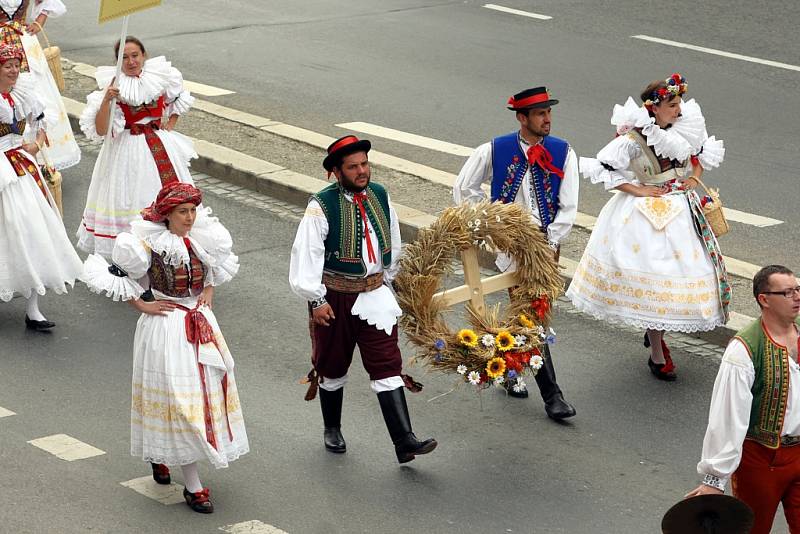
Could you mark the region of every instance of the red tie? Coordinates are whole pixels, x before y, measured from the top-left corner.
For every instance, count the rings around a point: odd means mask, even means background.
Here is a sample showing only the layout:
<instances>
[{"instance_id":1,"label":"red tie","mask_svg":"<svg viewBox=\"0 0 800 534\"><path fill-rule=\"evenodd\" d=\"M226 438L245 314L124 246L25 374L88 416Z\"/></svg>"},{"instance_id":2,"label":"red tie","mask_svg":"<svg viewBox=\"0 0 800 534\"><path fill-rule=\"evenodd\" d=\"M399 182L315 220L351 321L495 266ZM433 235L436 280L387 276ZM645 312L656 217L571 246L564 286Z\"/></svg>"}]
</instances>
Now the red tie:
<instances>
[{"instance_id":1,"label":"red tie","mask_svg":"<svg viewBox=\"0 0 800 534\"><path fill-rule=\"evenodd\" d=\"M528 160L530 164L538 164L543 169L555 174L561 178L563 178L563 171L552 164L552 156L546 148L541 144L537 143L529 148L527 152Z\"/></svg>"},{"instance_id":2,"label":"red tie","mask_svg":"<svg viewBox=\"0 0 800 534\"><path fill-rule=\"evenodd\" d=\"M373 264L377 263L375 252L373 248L372 241L369 231L367 214L363 204L367 197L366 193L362 191L354 194L354 203L358 206L364 225L363 233L367 243L368 261Z\"/></svg>"}]
</instances>

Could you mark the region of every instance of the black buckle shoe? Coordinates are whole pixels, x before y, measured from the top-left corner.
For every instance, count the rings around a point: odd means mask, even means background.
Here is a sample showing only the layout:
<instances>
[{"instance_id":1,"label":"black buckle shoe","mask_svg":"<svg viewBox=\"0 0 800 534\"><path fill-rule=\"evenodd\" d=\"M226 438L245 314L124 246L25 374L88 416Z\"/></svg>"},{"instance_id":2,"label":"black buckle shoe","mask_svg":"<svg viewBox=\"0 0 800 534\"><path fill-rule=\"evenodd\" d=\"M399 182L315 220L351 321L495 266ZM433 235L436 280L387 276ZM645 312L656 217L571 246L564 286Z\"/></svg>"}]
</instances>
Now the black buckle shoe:
<instances>
[{"instance_id":1,"label":"black buckle shoe","mask_svg":"<svg viewBox=\"0 0 800 534\"><path fill-rule=\"evenodd\" d=\"M213 505L210 500L210 491L207 487L198 492L190 492L184 488L183 495L187 504L193 511L206 514L213 513L214 509Z\"/></svg>"},{"instance_id":2,"label":"black buckle shoe","mask_svg":"<svg viewBox=\"0 0 800 534\"><path fill-rule=\"evenodd\" d=\"M412 461L416 455L420 455L430 453L438 446L438 442L432 438L420 442L413 433L409 433L403 440L395 444L396 455L399 463L406 463Z\"/></svg>"},{"instance_id":3,"label":"black buckle shoe","mask_svg":"<svg viewBox=\"0 0 800 534\"><path fill-rule=\"evenodd\" d=\"M327 450L334 453L346 453L346 443L342 435L339 427L325 427L324 432L324 445Z\"/></svg>"},{"instance_id":4,"label":"black buckle shoe","mask_svg":"<svg viewBox=\"0 0 800 534\"><path fill-rule=\"evenodd\" d=\"M57 325L53 322L46 320L39 321L30 319L26 314L25 318L25 322L26 328L36 331L45 331L53 328L53 327Z\"/></svg>"},{"instance_id":5,"label":"black buckle shoe","mask_svg":"<svg viewBox=\"0 0 800 534\"><path fill-rule=\"evenodd\" d=\"M674 364L669 360L664 364L657 364L653 362L651 358L648 358L648 367L653 375L660 380L667 381L674 381L678 378L674 370Z\"/></svg>"},{"instance_id":6,"label":"black buckle shoe","mask_svg":"<svg viewBox=\"0 0 800 534\"><path fill-rule=\"evenodd\" d=\"M162 485L169 485L171 482L170 470L166 465L162 464L151 463L152 471L152 475L155 482Z\"/></svg>"},{"instance_id":7,"label":"black buckle shoe","mask_svg":"<svg viewBox=\"0 0 800 534\"><path fill-rule=\"evenodd\" d=\"M559 394L554 396L551 400L545 403L545 410L549 418L556 420L561 420L575 416L576 412L575 408L564 400L563 396Z\"/></svg>"}]
</instances>

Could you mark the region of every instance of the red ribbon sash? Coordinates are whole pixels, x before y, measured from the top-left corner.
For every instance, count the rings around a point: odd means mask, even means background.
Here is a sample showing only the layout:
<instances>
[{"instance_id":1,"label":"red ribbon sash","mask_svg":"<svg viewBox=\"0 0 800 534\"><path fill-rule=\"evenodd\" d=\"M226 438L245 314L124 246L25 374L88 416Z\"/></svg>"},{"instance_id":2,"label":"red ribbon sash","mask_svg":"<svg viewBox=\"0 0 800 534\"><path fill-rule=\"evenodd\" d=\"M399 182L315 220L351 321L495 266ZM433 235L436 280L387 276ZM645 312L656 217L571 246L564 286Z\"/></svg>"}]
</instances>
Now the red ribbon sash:
<instances>
[{"instance_id":1,"label":"red ribbon sash","mask_svg":"<svg viewBox=\"0 0 800 534\"><path fill-rule=\"evenodd\" d=\"M368 225L368 219L365 208L363 203L367 197L366 193L362 191L362 192L354 194L354 203L358 206L364 225L363 232L367 245L368 257L368 261L373 264L377 263L377 258L373 247Z\"/></svg>"},{"instance_id":2,"label":"red ribbon sash","mask_svg":"<svg viewBox=\"0 0 800 534\"><path fill-rule=\"evenodd\" d=\"M529 148L527 151L527 157L530 164L537 164L544 170L552 173L562 178L563 178L563 171L552 164L552 156L548 150L541 144L537 143Z\"/></svg>"}]
</instances>

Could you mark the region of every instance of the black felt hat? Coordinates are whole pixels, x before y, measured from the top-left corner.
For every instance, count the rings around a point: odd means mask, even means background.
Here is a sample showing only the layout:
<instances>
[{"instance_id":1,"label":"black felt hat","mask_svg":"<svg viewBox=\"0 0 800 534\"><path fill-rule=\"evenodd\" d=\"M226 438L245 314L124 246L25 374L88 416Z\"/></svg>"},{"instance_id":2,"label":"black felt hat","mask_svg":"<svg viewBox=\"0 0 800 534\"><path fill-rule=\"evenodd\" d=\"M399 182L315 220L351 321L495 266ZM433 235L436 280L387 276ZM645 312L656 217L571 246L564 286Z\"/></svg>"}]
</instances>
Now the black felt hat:
<instances>
[{"instance_id":1,"label":"black felt hat","mask_svg":"<svg viewBox=\"0 0 800 534\"><path fill-rule=\"evenodd\" d=\"M368 153L371 148L371 142L367 140L359 140L355 135L347 135L333 142L327 149L328 154L323 161L323 168L330 173L334 168L340 164L342 159L346 156L354 153L363 151Z\"/></svg>"},{"instance_id":2,"label":"black felt hat","mask_svg":"<svg viewBox=\"0 0 800 534\"><path fill-rule=\"evenodd\" d=\"M521 111L538 108L545 108L556 104L560 101L551 98L546 88L542 86L525 90L509 98L508 103L508 110Z\"/></svg>"},{"instance_id":3,"label":"black felt hat","mask_svg":"<svg viewBox=\"0 0 800 534\"><path fill-rule=\"evenodd\" d=\"M753 511L743 502L733 497L720 494L709 494L684 499L675 505L664 515L661 525L663 534L702 534L713 533L742 534L749 533L753 525L754 519Z\"/></svg>"}]
</instances>

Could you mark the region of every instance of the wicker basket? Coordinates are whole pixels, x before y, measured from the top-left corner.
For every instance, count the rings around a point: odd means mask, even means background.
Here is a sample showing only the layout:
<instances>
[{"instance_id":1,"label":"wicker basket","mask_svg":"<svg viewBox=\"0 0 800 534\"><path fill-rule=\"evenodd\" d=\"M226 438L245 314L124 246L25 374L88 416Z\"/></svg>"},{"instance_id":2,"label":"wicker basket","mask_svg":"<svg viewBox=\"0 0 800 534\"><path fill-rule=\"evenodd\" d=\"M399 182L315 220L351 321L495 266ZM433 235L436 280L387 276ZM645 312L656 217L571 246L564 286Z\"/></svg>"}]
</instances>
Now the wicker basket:
<instances>
[{"instance_id":1,"label":"wicker basket","mask_svg":"<svg viewBox=\"0 0 800 534\"><path fill-rule=\"evenodd\" d=\"M719 196L719 190L707 187L699 178L693 177L703 188L712 201L703 206L703 212L712 231L717 238L728 233L730 229L729 225L725 217L722 203Z\"/></svg>"},{"instance_id":2,"label":"wicker basket","mask_svg":"<svg viewBox=\"0 0 800 534\"><path fill-rule=\"evenodd\" d=\"M60 93L63 93L65 89L65 80L61 63L61 55L60 48L56 46L51 46L49 39L41 26L36 23L39 26L41 35L43 36L47 46L42 49L52 75Z\"/></svg>"},{"instance_id":3,"label":"wicker basket","mask_svg":"<svg viewBox=\"0 0 800 534\"><path fill-rule=\"evenodd\" d=\"M56 204L59 213L63 218L62 191L62 175L53 165L49 157L48 150L45 146L40 150L41 159L45 162L40 167L41 174Z\"/></svg>"}]
</instances>

